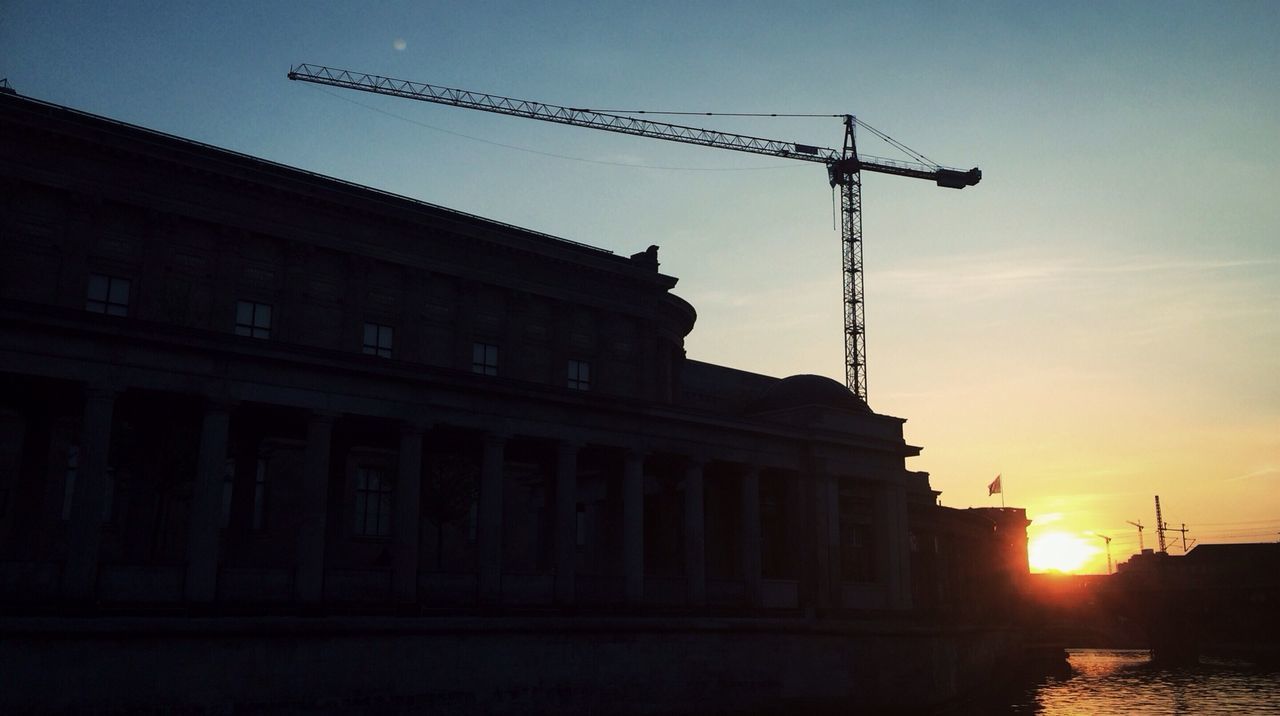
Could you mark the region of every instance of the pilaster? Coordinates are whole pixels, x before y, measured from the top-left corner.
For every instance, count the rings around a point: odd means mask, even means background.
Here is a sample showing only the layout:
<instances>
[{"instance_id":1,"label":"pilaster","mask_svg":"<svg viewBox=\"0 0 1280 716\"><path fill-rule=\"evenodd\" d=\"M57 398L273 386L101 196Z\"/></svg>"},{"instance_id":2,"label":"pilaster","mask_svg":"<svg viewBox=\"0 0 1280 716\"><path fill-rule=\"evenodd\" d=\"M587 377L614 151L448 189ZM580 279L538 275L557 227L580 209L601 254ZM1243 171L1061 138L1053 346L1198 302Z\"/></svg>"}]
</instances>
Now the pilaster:
<instances>
[{"instance_id":1,"label":"pilaster","mask_svg":"<svg viewBox=\"0 0 1280 716\"><path fill-rule=\"evenodd\" d=\"M317 603L322 599L325 563L327 504L332 432L337 415L326 412L316 412L309 415L304 453L304 473L301 478L300 521L298 536L295 581L295 597L302 603Z\"/></svg>"},{"instance_id":2,"label":"pilaster","mask_svg":"<svg viewBox=\"0 0 1280 716\"><path fill-rule=\"evenodd\" d=\"M184 586L186 601L204 603L213 602L216 594L222 501L221 496L227 452L231 405L223 401L209 401L204 410L197 460L197 470L193 486L188 532L186 577Z\"/></svg>"},{"instance_id":3,"label":"pilaster","mask_svg":"<svg viewBox=\"0 0 1280 716\"><path fill-rule=\"evenodd\" d=\"M687 598L689 606L700 607L706 605L706 571L704 493L704 464L700 459L692 458L687 460L684 472L684 523L685 545L685 571L687 583Z\"/></svg>"},{"instance_id":4,"label":"pilaster","mask_svg":"<svg viewBox=\"0 0 1280 716\"><path fill-rule=\"evenodd\" d=\"M502 569L501 564L503 533L503 489L506 436L499 433L486 433L483 442L477 535L479 558L479 599L482 604L497 604L501 598Z\"/></svg>"},{"instance_id":5,"label":"pilaster","mask_svg":"<svg viewBox=\"0 0 1280 716\"><path fill-rule=\"evenodd\" d=\"M68 538L68 555L63 574L63 592L66 597L74 601L88 601L94 597L97 576L102 520L106 495L108 464L115 402L119 392L113 387L90 385L85 391L80 450L80 460L75 483Z\"/></svg>"}]
</instances>

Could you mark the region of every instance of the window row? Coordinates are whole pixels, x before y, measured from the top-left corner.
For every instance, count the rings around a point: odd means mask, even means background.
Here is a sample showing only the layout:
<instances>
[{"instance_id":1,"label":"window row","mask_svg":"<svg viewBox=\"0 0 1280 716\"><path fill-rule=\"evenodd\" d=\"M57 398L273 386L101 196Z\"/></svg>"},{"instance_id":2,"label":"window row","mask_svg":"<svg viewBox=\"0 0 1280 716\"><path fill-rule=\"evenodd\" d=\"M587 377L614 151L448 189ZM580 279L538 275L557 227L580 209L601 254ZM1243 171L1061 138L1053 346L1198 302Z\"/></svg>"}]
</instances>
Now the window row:
<instances>
[{"instance_id":1,"label":"window row","mask_svg":"<svg viewBox=\"0 0 1280 716\"><path fill-rule=\"evenodd\" d=\"M131 280L123 278L92 273L89 281L86 302L86 311L115 316L129 316ZM241 300L236 303L234 330L236 335L265 340L271 338L273 309L270 304ZM394 330L391 326L365 321L362 336L362 354L392 359L394 348ZM472 361L472 372L480 375L499 376L499 346L477 341L473 344ZM591 367L589 361L574 359L567 361L566 385L569 389L587 391L591 389Z\"/></svg>"}]
</instances>

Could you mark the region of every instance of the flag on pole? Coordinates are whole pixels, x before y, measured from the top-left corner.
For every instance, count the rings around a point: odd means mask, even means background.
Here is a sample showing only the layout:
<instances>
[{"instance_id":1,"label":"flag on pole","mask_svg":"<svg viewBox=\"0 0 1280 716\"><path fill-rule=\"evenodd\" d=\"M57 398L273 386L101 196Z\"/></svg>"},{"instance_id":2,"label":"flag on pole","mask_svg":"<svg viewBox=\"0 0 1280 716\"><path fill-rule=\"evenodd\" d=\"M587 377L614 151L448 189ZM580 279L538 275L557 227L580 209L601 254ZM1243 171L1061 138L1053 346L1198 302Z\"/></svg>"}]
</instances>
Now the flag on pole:
<instances>
[{"instance_id":1,"label":"flag on pole","mask_svg":"<svg viewBox=\"0 0 1280 716\"><path fill-rule=\"evenodd\" d=\"M1001 481L1001 475L998 474L994 480L988 486L988 492L989 496L999 493L1003 495Z\"/></svg>"}]
</instances>

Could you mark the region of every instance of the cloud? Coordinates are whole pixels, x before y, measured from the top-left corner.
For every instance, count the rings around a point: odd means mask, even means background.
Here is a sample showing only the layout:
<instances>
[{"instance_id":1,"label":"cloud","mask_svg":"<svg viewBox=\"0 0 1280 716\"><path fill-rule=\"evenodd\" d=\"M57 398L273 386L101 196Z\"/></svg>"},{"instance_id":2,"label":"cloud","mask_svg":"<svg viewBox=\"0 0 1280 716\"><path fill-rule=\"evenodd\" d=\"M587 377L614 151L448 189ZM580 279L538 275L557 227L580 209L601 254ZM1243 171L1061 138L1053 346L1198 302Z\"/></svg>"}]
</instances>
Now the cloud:
<instances>
[{"instance_id":1,"label":"cloud","mask_svg":"<svg viewBox=\"0 0 1280 716\"><path fill-rule=\"evenodd\" d=\"M1064 256L1037 256L1006 252L981 255L944 257L922 266L880 271L876 279L881 291L897 291L924 297L954 300L979 301L1018 292L1065 286L1076 290L1090 282L1114 283L1119 277L1194 280L1197 284L1218 280L1212 274L1280 265L1280 259L1172 259L1142 255L1110 257L1105 256L1087 260Z\"/></svg>"},{"instance_id":2,"label":"cloud","mask_svg":"<svg viewBox=\"0 0 1280 716\"><path fill-rule=\"evenodd\" d=\"M1263 477L1275 477L1280 476L1280 468L1274 467L1267 467L1229 478L1225 480L1229 482L1245 480Z\"/></svg>"},{"instance_id":3,"label":"cloud","mask_svg":"<svg viewBox=\"0 0 1280 716\"><path fill-rule=\"evenodd\" d=\"M1061 521L1064 517L1064 513L1060 512L1051 512L1030 516L1030 517L1037 526L1043 526L1055 523Z\"/></svg>"}]
</instances>

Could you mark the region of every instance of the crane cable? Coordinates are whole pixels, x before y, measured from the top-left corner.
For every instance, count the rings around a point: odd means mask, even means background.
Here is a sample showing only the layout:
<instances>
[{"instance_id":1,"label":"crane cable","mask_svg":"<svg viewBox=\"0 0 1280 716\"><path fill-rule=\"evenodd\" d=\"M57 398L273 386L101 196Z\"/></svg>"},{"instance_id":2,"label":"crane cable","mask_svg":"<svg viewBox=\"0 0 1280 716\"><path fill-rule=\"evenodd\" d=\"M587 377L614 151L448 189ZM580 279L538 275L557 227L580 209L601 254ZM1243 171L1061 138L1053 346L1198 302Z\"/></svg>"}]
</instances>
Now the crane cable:
<instances>
[{"instance_id":1,"label":"crane cable","mask_svg":"<svg viewBox=\"0 0 1280 716\"><path fill-rule=\"evenodd\" d=\"M657 115L680 116L702 116L794 118L844 118L845 114L783 113L744 112L708 112L661 110L584 109L578 111L620 115ZM917 161L934 168L940 168L941 165L883 132L855 117L855 124L869 131L887 143L903 152Z\"/></svg>"},{"instance_id":2,"label":"crane cable","mask_svg":"<svg viewBox=\"0 0 1280 716\"><path fill-rule=\"evenodd\" d=\"M922 163L937 168L941 166L924 155L910 148L881 131L854 117L854 122L859 126L863 127L891 145L906 153Z\"/></svg>"}]
</instances>

